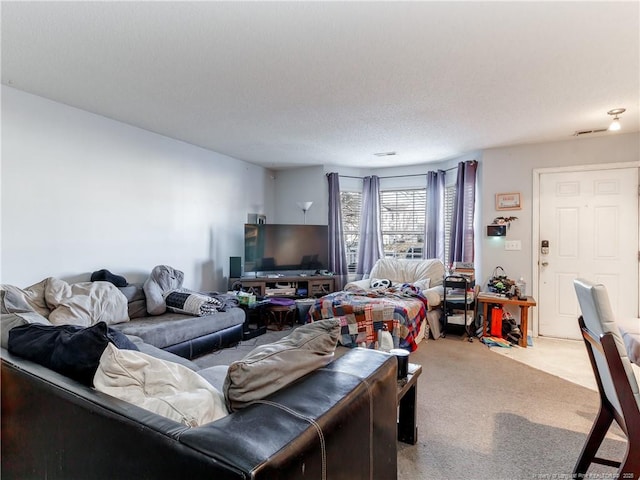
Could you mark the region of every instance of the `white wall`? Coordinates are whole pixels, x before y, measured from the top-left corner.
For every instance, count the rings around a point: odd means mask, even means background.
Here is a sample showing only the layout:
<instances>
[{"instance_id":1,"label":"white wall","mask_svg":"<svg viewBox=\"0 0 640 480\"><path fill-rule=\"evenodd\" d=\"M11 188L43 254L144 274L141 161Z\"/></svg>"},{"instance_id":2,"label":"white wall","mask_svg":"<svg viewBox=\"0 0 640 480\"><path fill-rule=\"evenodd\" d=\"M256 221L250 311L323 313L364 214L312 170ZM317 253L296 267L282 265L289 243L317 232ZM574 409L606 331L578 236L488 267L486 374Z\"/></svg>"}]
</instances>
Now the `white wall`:
<instances>
[{"instance_id":1,"label":"white wall","mask_svg":"<svg viewBox=\"0 0 640 480\"><path fill-rule=\"evenodd\" d=\"M640 134L636 132L625 134L606 134L590 138L573 138L563 141L499 148L477 151L452 159L406 167L395 167L372 169L353 169L329 165L322 169L299 169L288 171L289 178L295 178L297 190L300 184L314 185L314 193L326 209L328 200L325 173L335 171L341 174L361 177L367 175L389 176L423 174L430 170L451 168L461 161L478 159L477 181L475 258L477 282L484 285L496 266L501 265L509 276L518 279L522 274L530 287L532 280L531 264L533 243L532 237L532 196L533 170L539 168L603 163L636 162L640 160ZM486 236L486 227L496 216L517 216L518 220L512 222L506 239L522 240L522 251L504 251L504 238L490 238ZM515 211L495 211L495 194L501 192L521 192L523 209ZM416 188L424 185L425 177L420 175L400 178L386 178L381 181L382 188ZM299 193L293 195L291 183L278 183L278 193L281 204L294 205ZM361 189L361 180L349 178L340 178L341 189ZM297 177L296 170L301 176Z\"/></svg>"},{"instance_id":2,"label":"white wall","mask_svg":"<svg viewBox=\"0 0 640 480\"><path fill-rule=\"evenodd\" d=\"M185 272L185 287L200 290L226 290L230 256L243 256L243 226L249 212L273 216L273 173L260 167L77 109L2 86L1 277L3 283L26 286L51 276L73 280L88 280L90 272L103 268L125 276L130 282L143 281L155 265L168 264Z\"/></svg>"},{"instance_id":3,"label":"white wall","mask_svg":"<svg viewBox=\"0 0 640 480\"><path fill-rule=\"evenodd\" d=\"M523 275L528 285L532 286L532 261L533 249L538 248L532 237L533 228L532 221L533 170L541 168L624 162L638 162L640 158L640 134L636 133L625 134L604 134L600 136L588 138L574 138L564 141L490 149L483 152L481 189L483 200L479 234L482 241L482 253L479 266L481 280L486 282L496 265L502 266L509 277L516 279ZM507 234L506 240L522 240L522 251L504 251L504 238L490 238L486 236L486 227L496 216L515 216L519 219L512 222ZM496 211L495 206L494 195L501 192L521 192L522 209L513 211Z\"/></svg>"},{"instance_id":4,"label":"white wall","mask_svg":"<svg viewBox=\"0 0 640 480\"><path fill-rule=\"evenodd\" d=\"M366 170L332 166L310 167L274 172L238 160L3 86L2 91L2 130L0 272L2 282L25 286L49 276L88 279L89 273L102 267L126 276L129 281L142 281L154 265L166 263L184 271L187 288L225 290L230 256L243 256L243 226L249 213L266 214L268 223L302 223L302 212L295 203L308 200L314 202L306 217L309 224L327 224L327 172L336 171L343 175L407 175L455 165L459 160L479 159L476 259L479 281L484 282L496 265L502 265L513 278L522 275L531 284L532 232L532 177L534 168L636 161L640 160L640 135L636 133L570 139L566 141L491 149L434 164ZM512 224L507 238L522 240L522 251L504 251L503 240L487 239L485 227L494 217L511 213L494 210L494 193L521 191L524 209L512 213L520 218ZM423 184L423 176L384 180L384 186L409 188ZM359 188L359 179L341 178L341 188Z\"/></svg>"},{"instance_id":5,"label":"white wall","mask_svg":"<svg viewBox=\"0 0 640 480\"><path fill-rule=\"evenodd\" d=\"M267 223L288 224L301 224L305 221L302 209L296 204L300 202L313 201L312 207L306 212L306 223L310 225L328 225L328 183L322 166L314 166L275 171L275 183L274 194L275 198L274 207L275 214L273 218L267 218Z\"/></svg>"}]
</instances>

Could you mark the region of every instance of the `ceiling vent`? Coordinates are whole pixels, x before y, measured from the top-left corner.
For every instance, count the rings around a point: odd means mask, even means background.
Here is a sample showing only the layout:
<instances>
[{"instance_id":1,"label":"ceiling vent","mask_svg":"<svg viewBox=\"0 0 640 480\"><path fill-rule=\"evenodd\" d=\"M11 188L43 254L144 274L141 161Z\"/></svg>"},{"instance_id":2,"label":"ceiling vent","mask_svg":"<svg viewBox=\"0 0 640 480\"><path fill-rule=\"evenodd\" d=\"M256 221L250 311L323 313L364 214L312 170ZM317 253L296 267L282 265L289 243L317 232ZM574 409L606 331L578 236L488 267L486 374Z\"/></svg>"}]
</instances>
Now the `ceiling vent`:
<instances>
[{"instance_id":1,"label":"ceiling vent","mask_svg":"<svg viewBox=\"0 0 640 480\"><path fill-rule=\"evenodd\" d=\"M572 135L574 136L580 136L590 134L605 132L607 131L607 128L602 128L598 129L594 129L577 131Z\"/></svg>"}]
</instances>

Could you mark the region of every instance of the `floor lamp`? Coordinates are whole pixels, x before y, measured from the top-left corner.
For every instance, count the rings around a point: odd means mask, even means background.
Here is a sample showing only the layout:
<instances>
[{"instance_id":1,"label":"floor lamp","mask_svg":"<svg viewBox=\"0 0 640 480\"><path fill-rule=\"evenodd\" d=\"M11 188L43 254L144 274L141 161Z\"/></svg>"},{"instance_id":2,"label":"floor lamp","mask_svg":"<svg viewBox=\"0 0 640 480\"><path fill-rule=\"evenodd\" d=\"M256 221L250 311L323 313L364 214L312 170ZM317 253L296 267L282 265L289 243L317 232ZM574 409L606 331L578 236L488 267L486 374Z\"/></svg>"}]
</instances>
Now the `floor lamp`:
<instances>
[{"instance_id":1,"label":"floor lamp","mask_svg":"<svg viewBox=\"0 0 640 480\"><path fill-rule=\"evenodd\" d=\"M310 208L311 207L313 202L311 201L307 201L305 202L297 202L297 205L302 209L303 213L304 220L304 224L306 224L306 213Z\"/></svg>"}]
</instances>

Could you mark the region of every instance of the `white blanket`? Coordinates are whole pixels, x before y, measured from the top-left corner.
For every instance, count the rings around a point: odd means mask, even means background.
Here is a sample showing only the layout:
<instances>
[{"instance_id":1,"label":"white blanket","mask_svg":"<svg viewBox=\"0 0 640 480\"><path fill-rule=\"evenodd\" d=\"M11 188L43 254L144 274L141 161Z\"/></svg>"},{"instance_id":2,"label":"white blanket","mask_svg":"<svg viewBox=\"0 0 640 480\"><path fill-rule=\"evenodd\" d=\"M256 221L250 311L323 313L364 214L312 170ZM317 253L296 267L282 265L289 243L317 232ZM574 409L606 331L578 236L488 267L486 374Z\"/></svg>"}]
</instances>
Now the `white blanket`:
<instances>
[{"instance_id":1,"label":"white blanket","mask_svg":"<svg viewBox=\"0 0 640 480\"><path fill-rule=\"evenodd\" d=\"M109 325L129 321L126 297L112 283L103 281L69 284L65 281L54 278L49 278L44 291L46 302L51 310L49 320L53 325L72 324L87 327L103 321Z\"/></svg>"}]
</instances>

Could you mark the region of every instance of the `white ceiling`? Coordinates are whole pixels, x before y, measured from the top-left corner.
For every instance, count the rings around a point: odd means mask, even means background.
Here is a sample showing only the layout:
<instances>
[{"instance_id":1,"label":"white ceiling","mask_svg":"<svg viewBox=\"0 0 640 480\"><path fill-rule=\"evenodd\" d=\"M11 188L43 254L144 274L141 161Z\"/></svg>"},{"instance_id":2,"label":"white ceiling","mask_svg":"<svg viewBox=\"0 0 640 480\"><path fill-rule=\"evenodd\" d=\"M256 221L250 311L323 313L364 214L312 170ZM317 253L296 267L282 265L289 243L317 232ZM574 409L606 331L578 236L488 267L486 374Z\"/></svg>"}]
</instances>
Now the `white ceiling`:
<instances>
[{"instance_id":1,"label":"white ceiling","mask_svg":"<svg viewBox=\"0 0 640 480\"><path fill-rule=\"evenodd\" d=\"M89 2L2 2L2 83L73 106L269 168L324 164L358 167L399 166L443 160L475 150L507 145L569 139L575 131L607 127L610 120L606 110L624 106L623 132L639 131L640 17L639 1L627 2ZM375 152L397 151L395 157L375 157Z\"/></svg>"}]
</instances>

